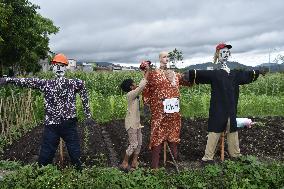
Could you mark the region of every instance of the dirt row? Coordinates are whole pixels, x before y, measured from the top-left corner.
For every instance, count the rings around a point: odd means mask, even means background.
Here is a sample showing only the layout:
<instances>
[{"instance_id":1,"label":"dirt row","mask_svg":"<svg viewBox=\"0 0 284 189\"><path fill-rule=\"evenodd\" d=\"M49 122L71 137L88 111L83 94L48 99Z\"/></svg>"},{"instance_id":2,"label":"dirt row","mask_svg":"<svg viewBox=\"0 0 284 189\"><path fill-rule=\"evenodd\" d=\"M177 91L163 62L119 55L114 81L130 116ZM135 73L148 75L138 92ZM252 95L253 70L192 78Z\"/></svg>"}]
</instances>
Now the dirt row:
<instances>
[{"instance_id":1,"label":"dirt row","mask_svg":"<svg viewBox=\"0 0 284 189\"><path fill-rule=\"evenodd\" d=\"M124 154L128 144L127 134L124 128L124 120L115 120L108 123L85 128L82 124L79 124L78 130L81 140L82 161L87 166L99 165L106 166L117 166L120 162ZM264 118L251 118L259 123L251 129L243 129L239 131L240 145L242 154L247 155L253 155L266 160L277 160L284 161L284 117L268 117ZM207 124L207 119L201 118L196 119L182 119L181 142L179 146L179 163L188 166L196 166L202 157L206 146ZM24 165L36 162L38 157L43 129L44 127L40 125L11 145L6 147L3 154L1 154L1 159L21 161ZM143 135L143 142L140 157L141 166L149 167L150 157L151 154L148 148L150 132L150 126L149 121L143 121L144 127L142 131ZM64 161L62 166L69 165L68 153L65 148L64 153ZM59 153L57 153L55 159L55 164L59 163ZM219 161L219 152L217 151L215 160ZM225 153L225 158L229 158L227 153Z\"/></svg>"}]
</instances>

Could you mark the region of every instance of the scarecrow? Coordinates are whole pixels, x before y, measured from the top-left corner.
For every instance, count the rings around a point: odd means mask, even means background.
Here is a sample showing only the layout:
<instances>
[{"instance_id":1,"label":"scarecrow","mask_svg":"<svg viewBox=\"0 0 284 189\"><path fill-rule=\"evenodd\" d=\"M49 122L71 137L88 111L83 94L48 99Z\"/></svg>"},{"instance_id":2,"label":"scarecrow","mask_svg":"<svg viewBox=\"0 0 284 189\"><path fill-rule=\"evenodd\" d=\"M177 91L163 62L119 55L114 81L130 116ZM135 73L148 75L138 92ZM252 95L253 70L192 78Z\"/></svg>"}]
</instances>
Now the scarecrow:
<instances>
[{"instance_id":1,"label":"scarecrow","mask_svg":"<svg viewBox=\"0 0 284 189\"><path fill-rule=\"evenodd\" d=\"M214 58L214 63L218 63L221 69L213 70L191 70L187 71L184 75L185 80L198 84L211 84L211 96L209 112L208 129L208 136L205 154L202 159L202 163L212 163L214 156L216 147L219 139L222 133L226 131L227 133L228 151L230 156L236 158L241 156L239 145L239 141L237 127L237 122L236 118L238 101L239 95L239 85L248 84L256 80L259 76L259 74L265 75L266 71L253 70L249 71L235 70L231 70L227 65L227 61L231 54L230 50L232 46L227 44L221 43L216 46L216 50Z\"/></svg>"},{"instance_id":2,"label":"scarecrow","mask_svg":"<svg viewBox=\"0 0 284 189\"><path fill-rule=\"evenodd\" d=\"M13 84L19 86L31 88L40 90L44 95L45 114L44 125L45 125L44 129L42 142L38 161L39 165L44 166L52 163L56 151L61 137L64 140L72 163L77 169L81 169L79 137L77 131L76 104L76 93L79 93L81 97L86 117L86 124L92 124L94 123L91 117L87 93L84 82L78 79L68 79L64 77L65 72L68 64L68 60L64 54L57 54L51 61L53 71L57 77L51 80L34 78L0 78L0 84Z\"/></svg>"},{"instance_id":3,"label":"scarecrow","mask_svg":"<svg viewBox=\"0 0 284 189\"><path fill-rule=\"evenodd\" d=\"M144 72L144 78L140 82L138 86L136 84L131 78L126 79L122 82L120 86L123 91L126 92L127 106L127 111L125 119L125 128L127 132L128 136L129 145L125 153L124 159L122 163L119 167L124 171L129 171L129 166L128 162L131 155L133 156L130 170L137 169L139 164L138 159L142 144L142 129L143 127L140 122L140 100L139 96L143 90L146 85L149 72L150 61L143 61L140 67Z\"/></svg>"},{"instance_id":4,"label":"scarecrow","mask_svg":"<svg viewBox=\"0 0 284 189\"><path fill-rule=\"evenodd\" d=\"M149 105L151 113L151 127L150 142L149 147L151 150L152 157L151 164L151 168L156 169L159 165L160 152L162 147L162 142L168 142L170 148L173 155L174 159L177 159L177 145L180 141L181 120L179 98L180 98L179 85L185 85L189 86L189 83L182 79L182 75L171 70L166 67L169 61L168 52L161 52L159 56L160 64L160 68L155 70L150 71L148 78L148 82L142 93L144 102L147 105Z\"/></svg>"}]
</instances>

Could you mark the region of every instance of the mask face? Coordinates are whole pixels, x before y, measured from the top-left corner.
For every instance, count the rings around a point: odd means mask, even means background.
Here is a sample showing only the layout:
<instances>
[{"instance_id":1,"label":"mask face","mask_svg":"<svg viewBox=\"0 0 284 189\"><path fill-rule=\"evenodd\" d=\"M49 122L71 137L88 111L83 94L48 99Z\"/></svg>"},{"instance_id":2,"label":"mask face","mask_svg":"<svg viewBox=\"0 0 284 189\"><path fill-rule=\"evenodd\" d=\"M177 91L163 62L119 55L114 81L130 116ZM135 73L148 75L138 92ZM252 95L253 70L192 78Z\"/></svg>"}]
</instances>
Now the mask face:
<instances>
[{"instance_id":1,"label":"mask face","mask_svg":"<svg viewBox=\"0 0 284 189\"><path fill-rule=\"evenodd\" d=\"M169 62L169 59L167 54L163 54L160 58L160 62L161 66L166 67L168 62Z\"/></svg>"},{"instance_id":2,"label":"mask face","mask_svg":"<svg viewBox=\"0 0 284 189\"><path fill-rule=\"evenodd\" d=\"M224 62L226 62L230 56L230 50L226 47L224 48L219 50L219 58L218 56L219 61Z\"/></svg>"},{"instance_id":3,"label":"mask face","mask_svg":"<svg viewBox=\"0 0 284 189\"><path fill-rule=\"evenodd\" d=\"M66 66L62 64L54 64L53 67L53 74L54 72L56 76L59 77L63 77L66 71Z\"/></svg>"}]
</instances>

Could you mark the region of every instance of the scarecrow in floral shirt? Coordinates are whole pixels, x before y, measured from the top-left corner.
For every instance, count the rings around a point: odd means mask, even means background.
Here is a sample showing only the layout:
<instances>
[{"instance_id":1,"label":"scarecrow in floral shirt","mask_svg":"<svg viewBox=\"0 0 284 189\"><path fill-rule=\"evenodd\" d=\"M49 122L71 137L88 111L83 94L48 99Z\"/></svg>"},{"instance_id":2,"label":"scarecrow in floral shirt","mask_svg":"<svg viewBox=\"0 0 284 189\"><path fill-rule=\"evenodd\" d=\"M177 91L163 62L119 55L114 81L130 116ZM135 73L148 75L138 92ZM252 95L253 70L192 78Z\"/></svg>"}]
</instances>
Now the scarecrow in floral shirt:
<instances>
[{"instance_id":1,"label":"scarecrow in floral shirt","mask_svg":"<svg viewBox=\"0 0 284 189\"><path fill-rule=\"evenodd\" d=\"M88 101L88 97L84 82L78 79L68 79L64 77L68 60L64 54L58 54L51 60L53 71L57 77L51 80L34 78L0 78L0 84L13 84L19 86L37 89L44 93L45 114L45 118L44 122L45 126L43 134L43 138L38 163L43 166L52 163L55 153L59 143L60 137L64 140L72 163L77 169L81 169L79 137L77 131L76 104L76 93L79 93L82 99L87 124L94 124L93 120L92 120Z\"/></svg>"}]
</instances>

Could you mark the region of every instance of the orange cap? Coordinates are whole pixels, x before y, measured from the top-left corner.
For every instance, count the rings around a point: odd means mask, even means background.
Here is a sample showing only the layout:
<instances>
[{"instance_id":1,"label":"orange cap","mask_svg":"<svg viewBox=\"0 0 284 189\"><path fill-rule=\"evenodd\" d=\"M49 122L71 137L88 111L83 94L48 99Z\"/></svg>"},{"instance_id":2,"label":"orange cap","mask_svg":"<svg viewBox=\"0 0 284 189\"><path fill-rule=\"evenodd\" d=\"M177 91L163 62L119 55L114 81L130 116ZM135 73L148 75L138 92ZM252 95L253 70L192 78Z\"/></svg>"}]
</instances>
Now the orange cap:
<instances>
[{"instance_id":1,"label":"orange cap","mask_svg":"<svg viewBox=\"0 0 284 189\"><path fill-rule=\"evenodd\" d=\"M60 53L60 54L55 55L51 62L52 64L61 63L67 65L68 65L68 60L66 56L64 54Z\"/></svg>"}]
</instances>

